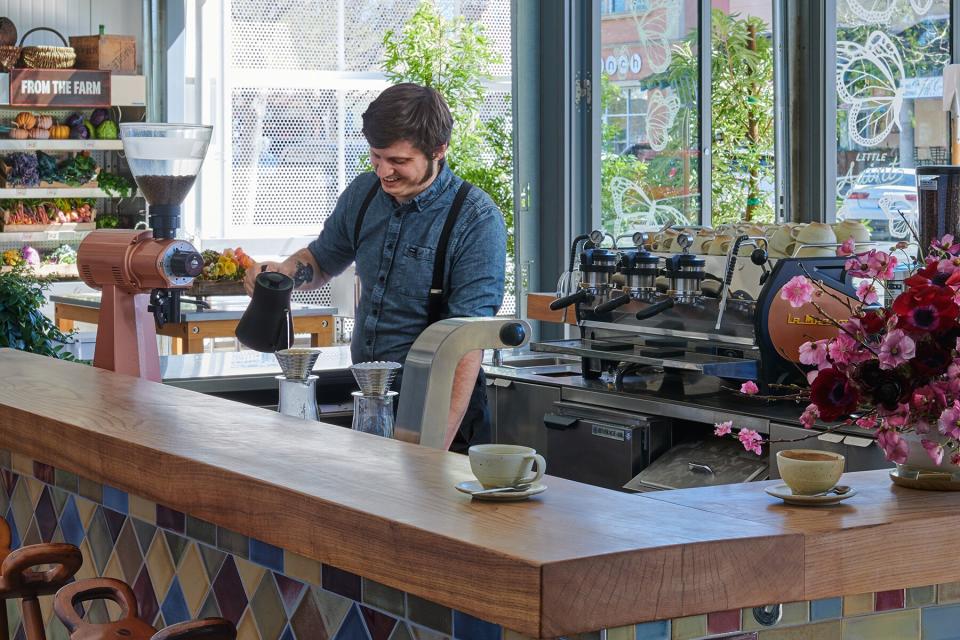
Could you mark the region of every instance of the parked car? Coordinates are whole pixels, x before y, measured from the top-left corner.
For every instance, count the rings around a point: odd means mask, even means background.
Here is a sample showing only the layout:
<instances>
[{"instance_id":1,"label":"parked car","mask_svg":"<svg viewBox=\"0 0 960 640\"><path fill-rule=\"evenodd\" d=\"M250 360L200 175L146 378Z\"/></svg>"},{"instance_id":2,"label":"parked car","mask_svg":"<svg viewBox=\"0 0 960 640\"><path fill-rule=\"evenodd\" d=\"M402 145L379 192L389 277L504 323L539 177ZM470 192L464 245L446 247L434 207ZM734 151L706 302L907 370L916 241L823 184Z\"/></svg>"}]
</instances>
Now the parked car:
<instances>
[{"instance_id":1,"label":"parked car","mask_svg":"<svg viewBox=\"0 0 960 640\"><path fill-rule=\"evenodd\" d=\"M916 177L914 168L888 167L871 167L864 170L857 178L856 182L844 198L842 206L837 213L838 220L849 219L866 221L872 230L872 239L881 241L905 239L909 235L907 227L897 210L904 212L911 225L915 224L917 212L917 198Z\"/></svg>"}]
</instances>

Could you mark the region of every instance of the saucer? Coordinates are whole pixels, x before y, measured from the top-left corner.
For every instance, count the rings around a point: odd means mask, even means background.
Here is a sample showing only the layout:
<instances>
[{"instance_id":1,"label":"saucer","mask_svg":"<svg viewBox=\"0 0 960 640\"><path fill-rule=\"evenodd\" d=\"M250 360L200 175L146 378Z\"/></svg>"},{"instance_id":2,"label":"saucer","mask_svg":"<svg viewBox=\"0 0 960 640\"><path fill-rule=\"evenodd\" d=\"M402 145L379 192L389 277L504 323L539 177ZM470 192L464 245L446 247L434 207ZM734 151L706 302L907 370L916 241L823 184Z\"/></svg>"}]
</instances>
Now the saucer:
<instances>
[{"instance_id":1,"label":"saucer","mask_svg":"<svg viewBox=\"0 0 960 640\"><path fill-rule=\"evenodd\" d=\"M541 493L547 489L546 485L538 483L523 491L505 491L493 493L474 495L476 492L481 491L485 488L477 480L462 482L456 485L456 489L461 492L471 495L474 499L496 501L514 501L523 500L531 496Z\"/></svg>"},{"instance_id":2,"label":"saucer","mask_svg":"<svg viewBox=\"0 0 960 640\"><path fill-rule=\"evenodd\" d=\"M805 506L815 506L836 504L857 494L856 489L851 488L850 491L842 495L832 494L815 496L805 495L795 495L787 485L783 484L765 488L765 492L770 495L780 499L789 504Z\"/></svg>"}]
</instances>

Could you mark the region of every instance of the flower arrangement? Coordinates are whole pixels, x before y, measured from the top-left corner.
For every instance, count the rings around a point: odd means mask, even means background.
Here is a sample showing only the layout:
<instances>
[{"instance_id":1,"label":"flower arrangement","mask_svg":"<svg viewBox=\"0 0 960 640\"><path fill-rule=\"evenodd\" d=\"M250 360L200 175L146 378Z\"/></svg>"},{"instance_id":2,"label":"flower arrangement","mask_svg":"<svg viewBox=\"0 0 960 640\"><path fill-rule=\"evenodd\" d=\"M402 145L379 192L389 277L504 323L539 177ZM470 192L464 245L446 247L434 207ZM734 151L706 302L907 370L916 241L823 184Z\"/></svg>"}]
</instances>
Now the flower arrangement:
<instances>
[{"instance_id":1,"label":"flower arrangement","mask_svg":"<svg viewBox=\"0 0 960 640\"><path fill-rule=\"evenodd\" d=\"M878 307L879 294L893 274L897 257L877 249L855 254L852 239L838 248L838 254L850 257L844 266L849 276L861 279L856 289L859 306L844 300L808 276L796 276L785 285L779 295L794 308L810 303L838 331L831 338L803 343L798 358L805 367L809 388L800 390L792 397L810 401L799 421L809 430L817 420L857 426L874 431L887 459L902 465L908 458L908 443L902 436L914 432L932 461L939 466L947 458L952 465L960 465L960 277L960 243L949 235L932 243L921 268L905 281L906 287L889 308ZM840 322L824 312L818 301L827 295L842 301L850 313L849 319ZM754 431L741 428L736 436L747 450L760 454L764 439ZM733 434L733 424L726 422L715 425L715 435L722 436ZM740 388L742 394L757 395L758 387L751 380Z\"/></svg>"},{"instance_id":2,"label":"flower arrangement","mask_svg":"<svg viewBox=\"0 0 960 640\"><path fill-rule=\"evenodd\" d=\"M254 265L254 261L239 246L235 249L226 248L222 253L208 249L202 253L204 264L200 278L204 280L242 280L247 269Z\"/></svg>"}]
</instances>

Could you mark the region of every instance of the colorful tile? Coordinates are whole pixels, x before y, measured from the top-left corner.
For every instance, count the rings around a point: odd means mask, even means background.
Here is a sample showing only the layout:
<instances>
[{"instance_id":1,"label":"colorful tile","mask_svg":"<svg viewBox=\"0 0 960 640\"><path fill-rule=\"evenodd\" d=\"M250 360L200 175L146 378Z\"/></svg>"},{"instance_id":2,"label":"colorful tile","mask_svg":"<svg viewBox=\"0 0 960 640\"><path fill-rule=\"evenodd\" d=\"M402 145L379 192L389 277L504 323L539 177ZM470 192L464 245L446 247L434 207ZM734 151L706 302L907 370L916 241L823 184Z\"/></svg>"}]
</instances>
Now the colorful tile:
<instances>
[{"instance_id":1,"label":"colorful tile","mask_svg":"<svg viewBox=\"0 0 960 640\"><path fill-rule=\"evenodd\" d=\"M185 532L188 537L212 546L216 546L216 525L192 516L186 513L185 528Z\"/></svg>"},{"instance_id":2,"label":"colorful tile","mask_svg":"<svg viewBox=\"0 0 960 640\"><path fill-rule=\"evenodd\" d=\"M6 449L0 449L0 468L4 468L9 469L11 466L11 452Z\"/></svg>"},{"instance_id":3,"label":"colorful tile","mask_svg":"<svg viewBox=\"0 0 960 640\"><path fill-rule=\"evenodd\" d=\"M164 531L164 533L174 566L178 566L188 543L188 540L184 537L169 531Z\"/></svg>"},{"instance_id":4,"label":"colorful tile","mask_svg":"<svg viewBox=\"0 0 960 640\"><path fill-rule=\"evenodd\" d=\"M716 634L733 632L741 630L741 609L728 610L728 611L709 613L707 616L707 632L710 634Z\"/></svg>"},{"instance_id":5,"label":"colorful tile","mask_svg":"<svg viewBox=\"0 0 960 640\"><path fill-rule=\"evenodd\" d=\"M263 640L278 640L287 622L286 613L271 574L267 574L260 582L259 586L251 599L250 606L253 612L256 625Z\"/></svg>"},{"instance_id":6,"label":"colorful tile","mask_svg":"<svg viewBox=\"0 0 960 640\"><path fill-rule=\"evenodd\" d=\"M151 546L158 530L155 526L138 519L132 519L134 529L141 552L145 554Z\"/></svg>"},{"instance_id":7,"label":"colorful tile","mask_svg":"<svg viewBox=\"0 0 960 640\"><path fill-rule=\"evenodd\" d=\"M290 619L290 623L297 638L307 638L321 640L327 640L330 636L324 624L318 604L312 594L308 592L302 599L300 605Z\"/></svg>"},{"instance_id":8,"label":"colorful tile","mask_svg":"<svg viewBox=\"0 0 960 640\"><path fill-rule=\"evenodd\" d=\"M500 626L480 619L460 611L453 610L453 633L454 637L460 640L500 640Z\"/></svg>"},{"instance_id":9,"label":"colorful tile","mask_svg":"<svg viewBox=\"0 0 960 640\"><path fill-rule=\"evenodd\" d=\"M352 606L336 634L333 636L334 640L372 640L366 628L359 612L357 606Z\"/></svg>"},{"instance_id":10,"label":"colorful tile","mask_svg":"<svg viewBox=\"0 0 960 640\"><path fill-rule=\"evenodd\" d=\"M249 600L252 598L260 583L267 571L266 569L247 560L235 557L234 561L246 594Z\"/></svg>"},{"instance_id":11,"label":"colorful tile","mask_svg":"<svg viewBox=\"0 0 960 640\"><path fill-rule=\"evenodd\" d=\"M235 563L231 556L227 556L213 584L213 591L215 595L223 617L238 625L243 612L246 608L248 600Z\"/></svg>"},{"instance_id":12,"label":"colorful tile","mask_svg":"<svg viewBox=\"0 0 960 640\"><path fill-rule=\"evenodd\" d=\"M252 616L251 612L248 610L237 625L237 640L261 640Z\"/></svg>"},{"instance_id":13,"label":"colorful tile","mask_svg":"<svg viewBox=\"0 0 960 640\"><path fill-rule=\"evenodd\" d=\"M108 508L104 508L103 511L104 516L112 541L115 543L119 536L127 517L123 514Z\"/></svg>"},{"instance_id":14,"label":"colorful tile","mask_svg":"<svg viewBox=\"0 0 960 640\"><path fill-rule=\"evenodd\" d=\"M92 521L94 515L98 507L96 503L82 497L74 496L81 522L85 530L88 529Z\"/></svg>"},{"instance_id":15,"label":"colorful tile","mask_svg":"<svg viewBox=\"0 0 960 640\"><path fill-rule=\"evenodd\" d=\"M11 539L10 548L15 549L22 545L17 528L14 524L14 519L12 506L5 515L5 519L10 525L10 529Z\"/></svg>"},{"instance_id":16,"label":"colorful tile","mask_svg":"<svg viewBox=\"0 0 960 640\"><path fill-rule=\"evenodd\" d=\"M185 515L181 512L158 504L156 507L156 523L158 527L168 529L178 533L184 533L185 527Z\"/></svg>"},{"instance_id":17,"label":"colorful tile","mask_svg":"<svg viewBox=\"0 0 960 640\"><path fill-rule=\"evenodd\" d=\"M22 476L30 476L33 472L33 460L27 456L16 452L11 452L11 469Z\"/></svg>"},{"instance_id":18,"label":"colorful tile","mask_svg":"<svg viewBox=\"0 0 960 640\"><path fill-rule=\"evenodd\" d=\"M33 476L37 479L46 484L53 485L55 481L55 470L53 466L37 461L33 461Z\"/></svg>"},{"instance_id":19,"label":"colorful tile","mask_svg":"<svg viewBox=\"0 0 960 640\"><path fill-rule=\"evenodd\" d=\"M189 620L191 617L179 579L175 577L168 590L167 595L164 599L160 609L166 624L169 625Z\"/></svg>"},{"instance_id":20,"label":"colorful tile","mask_svg":"<svg viewBox=\"0 0 960 640\"><path fill-rule=\"evenodd\" d=\"M951 582L947 583L943 583L938 585L937 589L938 593L937 602L942 604L949 603L960 602L960 582Z\"/></svg>"},{"instance_id":21,"label":"colorful tile","mask_svg":"<svg viewBox=\"0 0 960 640\"><path fill-rule=\"evenodd\" d=\"M199 545L200 554L208 576L211 582L215 579L221 568L226 556L225 552L203 545Z\"/></svg>"},{"instance_id":22,"label":"colorful tile","mask_svg":"<svg viewBox=\"0 0 960 640\"><path fill-rule=\"evenodd\" d=\"M606 629L606 640L635 640L636 634L635 627L634 625ZM503 640L507 640L508 634L514 634L518 636L517 640L520 640L524 637L504 629L503 636Z\"/></svg>"},{"instance_id":23,"label":"colorful tile","mask_svg":"<svg viewBox=\"0 0 960 640\"><path fill-rule=\"evenodd\" d=\"M672 629L671 634L671 640L690 640L694 638L699 638L706 635L706 615L699 615L673 619L671 625Z\"/></svg>"},{"instance_id":24,"label":"colorful tile","mask_svg":"<svg viewBox=\"0 0 960 640\"><path fill-rule=\"evenodd\" d=\"M66 491L53 487L49 487L50 493L53 502L54 508L57 518L59 518L66 503L66 502L70 496Z\"/></svg>"},{"instance_id":25,"label":"colorful tile","mask_svg":"<svg viewBox=\"0 0 960 640\"><path fill-rule=\"evenodd\" d=\"M904 608L905 604L905 589L876 592L875 597L875 611L879 612L883 611L887 611Z\"/></svg>"},{"instance_id":26,"label":"colorful tile","mask_svg":"<svg viewBox=\"0 0 960 640\"><path fill-rule=\"evenodd\" d=\"M842 622L837 620L816 623L779 629L766 630L758 632L757 637L762 640L845 640L846 636L842 635Z\"/></svg>"},{"instance_id":27,"label":"colorful tile","mask_svg":"<svg viewBox=\"0 0 960 640\"><path fill-rule=\"evenodd\" d=\"M40 496L40 495L45 487L45 485L32 477L24 476L24 481L26 482L26 486L30 499L30 504L35 507Z\"/></svg>"},{"instance_id":28,"label":"colorful tile","mask_svg":"<svg viewBox=\"0 0 960 640\"><path fill-rule=\"evenodd\" d=\"M54 482L55 486L73 494L78 493L78 479L77 475L71 472L57 468L55 469Z\"/></svg>"},{"instance_id":29,"label":"colorful tile","mask_svg":"<svg viewBox=\"0 0 960 640\"><path fill-rule=\"evenodd\" d=\"M87 540L89 541L98 574L102 572L106 565L113 547L113 543L101 508L97 508L87 533Z\"/></svg>"},{"instance_id":30,"label":"colorful tile","mask_svg":"<svg viewBox=\"0 0 960 640\"><path fill-rule=\"evenodd\" d=\"M191 542L185 552L177 571L190 616L195 617L209 588L209 580L201 559L197 544Z\"/></svg>"},{"instance_id":31,"label":"colorful tile","mask_svg":"<svg viewBox=\"0 0 960 640\"><path fill-rule=\"evenodd\" d=\"M41 543L40 533L35 520L32 520L29 525L22 541L24 546L29 546L39 544Z\"/></svg>"},{"instance_id":32,"label":"colorful tile","mask_svg":"<svg viewBox=\"0 0 960 640\"><path fill-rule=\"evenodd\" d=\"M321 567L321 562L284 550L284 558L285 574L290 577L297 579L305 583L318 586L322 584Z\"/></svg>"},{"instance_id":33,"label":"colorful tile","mask_svg":"<svg viewBox=\"0 0 960 640\"><path fill-rule=\"evenodd\" d=\"M156 535L150 548L145 556L145 563L149 570L154 590L159 601L163 600L174 577L175 571L165 537L161 535Z\"/></svg>"},{"instance_id":34,"label":"colorful tile","mask_svg":"<svg viewBox=\"0 0 960 640\"><path fill-rule=\"evenodd\" d=\"M918 607L930 605L936 603L937 595L937 590L935 585L930 585L921 587L909 588L906 591L906 607Z\"/></svg>"},{"instance_id":35,"label":"colorful tile","mask_svg":"<svg viewBox=\"0 0 960 640\"><path fill-rule=\"evenodd\" d=\"M404 592L387 586L369 579L363 578L362 580L363 602L379 608L400 617L404 616L405 608Z\"/></svg>"},{"instance_id":36,"label":"colorful tile","mask_svg":"<svg viewBox=\"0 0 960 640\"><path fill-rule=\"evenodd\" d=\"M123 580L129 584L133 582L139 573L143 560L143 556L134 530L133 519L128 519L121 532L116 544L115 549L117 555L123 572Z\"/></svg>"},{"instance_id":37,"label":"colorful tile","mask_svg":"<svg viewBox=\"0 0 960 640\"><path fill-rule=\"evenodd\" d=\"M283 563L284 557L283 550L278 547L269 544L252 538L249 538L249 559L274 571L283 572Z\"/></svg>"},{"instance_id":38,"label":"colorful tile","mask_svg":"<svg viewBox=\"0 0 960 640\"><path fill-rule=\"evenodd\" d=\"M453 615L451 609L430 601L408 593L407 598L407 616L409 620L415 623L448 635L452 634Z\"/></svg>"},{"instance_id":39,"label":"colorful tile","mask_svg":"<svg viewBox=\"0 0 960 640\"><path fill-rule=\"evenodd\" d=\"M96 569L91 548L89 544L88 540L84 539L78 546L80 549L83 561L74 578L78 580L97 577L98 573Z\"/></svg>"},{"instance_id":40,"label":"colorful tile","mask_svg":"<svg viewBox=\"0 0 960 640\"><path fill-rule=\"evenodd\" d=\"M78 483L78 489L79 495L95 503L102 504L102 485L85 478L80 477Z\"/></svg>"},{"instance_id":41,"label":"colorful tile","mask_svg":"<svg viewBox=\"0 0 960 640\"><path fill-rule=\"evenodd\" d=\"M954 640L960 636L960 605L927 607L921 611L921 640Z\"/></svg>"},{"instance_id":42,"label":"colorful tile","mask_svg":"<svg viewBox=\"0 0 960 640\"><path fill-rule=\"evenodd\" d=\"M149 524L156 525L156 504L153 502L132 494L128 494L128 501L129 515L142 521Z\"/></svg>"},{"instance_id":43,"label":"colorful tile","mask_svg":"<svg viewBox=\"0 0 960 640\"><path fill-rule=\"evenodd\" d=\"M138 602L140 617L146 620L153 620L159 612L159 606L158 601L149 572L148 566L144 566L135 582L132 586Z\"/></svg>"},{"instance_id":44,"label":"colorful tile","mask_svg":"<svg viewBox=\"0 0 960 640\"><path fill-rule=\"evenodd\" d=\"M12 494L19 479L19 475L13 472L8 468L0 470L0 478L2 478L3 485L6 491L8 499Z\"/></svg>"},{"instance_id":45,"label":"colorful tile","mask_svg":"<svg viewBox=\"0 0 960 640\"><path fill-rule=\"evenodd\" d=\"M811 621L815 621L839 618L842 616L842 599L839 597L811 601L810 606L810 617Z\"/></svg>"},{"instance_id":46,"label":"colorful tile","mask_svg":"<svg viewBox=\"0 0 960 640\"><path fill-rule=\"evenodd\" d=\"M844 596L843 601L843 611L844 617L850 617L874 612L875 600L873 593L867 593L854 595Z\"/></svg>"},{"instance_id":47,"label":"colorful tile","mask_svg":"<svg viewBox=\"0 0 960 640\"><path fill-rule=\"evenodd\" d=\"M129 508L128 495L126 492L108 485L102 485L102 493L103 505L113 510L125 515L129 515Z\"/></svg>"},{"instance_id":48,"label":"colorful tile","mask_svg":"<svg viewBox=\"0 0 960 640\"><path fill-rule=\"evenodd\" d=\"M448 636L439 633L433 630L417 625L410 625L410 629L415 640L449 640Z\"/></svg>"},{"instance_id":49,"label":"colorful tile","mask_svg":"<svg viewBox=\"0 0 960 640\"><path fill-rule=\"evenodd\" d=\"M310 591L316 600L324 626L330 636L332 636L342 624L344 619L354 603L350 600L339 595L319 588L313 588Z\"/></svg>"},{"instance_id":50,"label":"colorful tile","mask_svg":"<svg viewBox=\"0 0 960 640\"><path fill-rule=\"evenodd\" d=\"M920 638L920 622L921 618L919 609L907 609L896 612L878 614L842 620L842 634L843 640L904 640Z\"/></svg>"},{"instance_id":51,"label":"colorful tile","mask_svg":"<svg viewBox=\"0 0 960 640\"><path fill-rule=\"evenodd\" d=\"M667 620L663 621L654 621L635 625L636 640L671 640L671 621Z\"/></svg>"},{"instance_id":52,"label":"colorful tile","mask_svg":"<svg viewBox=\"0 0 960 640\"><path fill-rule=\"evenodd\" d=\"M17 529L21 539L25 536L26 531L33 517L33 505L28 491L26 482L17 482L10 501L10 509L13 515L14 521L9 524Z\"/></svg>"},{"instance_id":53,"label":"colorful tile","mask_svg":"<svg viewBox=\"0 0 960 640\"><path fill-rule=\"evenodd\" d=\"M389 640L397 623L397 619L387 614L365 606L359 605L360 611L372 640ZM498 626L498 636L493 640L500 640Z\"/></svg>"},{"instance_id":54,"label":"colorful tile","mask_svg":"<svg viewBox=\"0 0 960 640\"><path fill-rule=\"evenodd\" d=\"M55 509L51 495L48 487L44 487L36 504L35 511L35 516L42 542L50 542L58 523Z\"/></svg>"},{"instance_id":55,"label":"colorful tile","mask_svg":"<svg viewBox=\"0 0 960 640\"><path fill-rule=\"evenodd\" d=\"M341 595L355 601L360 601L362 596L361 591L361 581L360 576L337 568L330 565L324 564L322 568L322 587L325 589Z\"/></svg>"},{"instance_id":56,"label":"colorful tile","mask_svg":"<svg viewBox=\"0 0 960 640\"><path fill-rule=\"evenodd\" d=\"M195 618L218 617L222 617L222 615L214 593L211 589Z\"/></svg>"},{"instance_id":57,"label":"colorful tile","mask_svg":"<svg viewBox=\"0 0 960 640\"><path fill-rule=\"evenodd\" d=\"M414 640L407 623L401 619L396 625L389 639L390 640ZM506 630L503 640L528 640L524 638L512 638L506 635L508 633Z\"/></svg>"},{"instance_id":58,"label":"colorful tile","mask_svg":"<svg viewBox=\"0 0 960 640\"><path fill-rule=\"evenodd\" d=\"M286 611L292 613L295 609L305 585L299 581L293 580L282 574L274 573L273 576L277 584L278 591ZM399 615L403 615L402 610Z\"/></svg>"},{"instance_id":59,"label":"colorful tile","mask_svg":"<svg viewBox=\"0 0 960 640\"><path fill-rule=\"evenodd\" d=\"M124 582L126 582L117 553L113 551L102 574L103 577L112 578Z\"/></svg>"},{"instance_id":60,"label":"colorful tile","mask_svg":"<svg viewBox=\"0 0 960 640\"><path fill-rule=\"evenodd\" d=\"M217 547L226 552L232 554L237 557L246 559L249 555L249 538L236 532L221 527L217 527Z\"/></svg>"},{"instance_id":61,"label":"colorful tile","mask_svg":"<svg viewBox=\"0 0 960 640\"><path fill-rule=\"evenodd\" d=\"M296 640L292 630L288 625L284 630L284 631L281 635L280 640Z\"/></svg>"}]
</instances>

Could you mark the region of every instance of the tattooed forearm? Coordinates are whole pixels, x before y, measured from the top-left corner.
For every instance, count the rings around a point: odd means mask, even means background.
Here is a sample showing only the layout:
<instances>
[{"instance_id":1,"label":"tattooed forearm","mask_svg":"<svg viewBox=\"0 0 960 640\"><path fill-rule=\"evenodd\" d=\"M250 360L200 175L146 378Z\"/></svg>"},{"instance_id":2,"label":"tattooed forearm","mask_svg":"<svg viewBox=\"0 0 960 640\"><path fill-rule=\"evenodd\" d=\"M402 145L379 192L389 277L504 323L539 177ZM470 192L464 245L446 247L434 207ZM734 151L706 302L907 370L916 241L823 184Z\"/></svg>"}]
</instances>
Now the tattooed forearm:
<instances>
[{"instance_id":1,"label":"tattooed forearm","mask_svg":"<svg viewBox=\"0 0 960 640\"><path fill-rule=\"evenodd\" d=\"M298 260L296 266L294 277L295 288L312 282L314 278L314 270L312 265L302 262Z\"/></svg>"}]
</instances>

